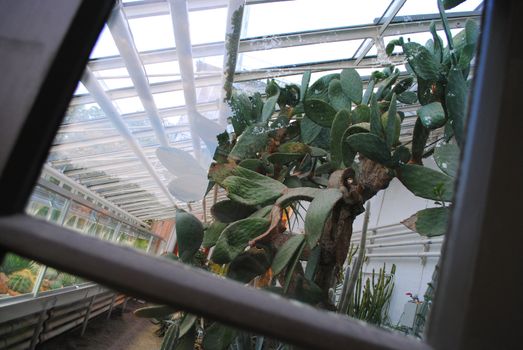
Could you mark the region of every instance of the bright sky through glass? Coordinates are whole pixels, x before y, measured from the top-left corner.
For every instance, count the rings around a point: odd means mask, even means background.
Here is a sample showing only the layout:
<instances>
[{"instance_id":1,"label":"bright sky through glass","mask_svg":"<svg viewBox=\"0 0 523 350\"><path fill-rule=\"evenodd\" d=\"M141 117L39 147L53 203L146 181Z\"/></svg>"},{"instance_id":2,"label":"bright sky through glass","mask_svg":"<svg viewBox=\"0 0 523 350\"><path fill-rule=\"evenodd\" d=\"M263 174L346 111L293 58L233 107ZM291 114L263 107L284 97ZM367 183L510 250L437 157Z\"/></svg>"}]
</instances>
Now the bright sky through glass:
<instances>
[{"instance_id":1,"label":"bright sky through glass","mask_svg":"<svg viewBox=\"0 0 523 350\"><path fill-rule=\"evenodd\" d=\"M173 178L160 163L154 152L160 143L149 118L158 116L171 146L193 153L206 168L213 152L212 147L200 142L201 152L194 152L192 138L174 38L173 18L169 13L167 0L123 0L122 12L126 15L132 38L122 43L137 49L148 82L150 95L142 89L139 95L125 65L132 67L132 56L121 57L109 29L105 26L91 55L90 69L95 78L112 101L125 123L166 185ZM251 42L256 42L251 48L258 49L256 39L243 41L237 61L237 89L250 92L264 92L266 77L274 76L283 83L301 84L303 68L292 65L320 64L324 72L313 68L311 82L326 74L340 72L340 64L352 64L371 38L361 36L337 38L336 28L380 25L386 21L382 16L389 13L399 1L387 0L297 0L293 1L253 1L244 8L241 38L246 39L279 35L268 39L272 43L256 51L247 51ZM61 171L64 163L73 168L85 168L85 177L92 176L96 169L91 161L101 156L110 166L113 160L122 161L122 157L136 157L123 137L118 137L109 116L95 104L95 100L80 82L72 102L73 112L65 120L49 158L52 166ZM213 9L214 0L187 0L189 4L189 32L193 49L193 63L197 111L209 120L218 121L225 47L224 43L228 9L223 1ZM422 30L426 32L411 34L403 34L404 38L424 44L431 36L425 23L410 23L408 16L431 14L438 19L437 0L406 0L397 16L407 16L405 24L393 24L398 30L389 29L383 38L386 44L401 32ZM119 179L131 175L135 177L133 185L158 189L158 183L138 164L134 169L127 168L123 171L104 170L109 175ZM377 56L376 46L372 46L357 69L363 78L382 66L373 57ZM482 0L468 0L449 12L473 11L481 5ZM297 36L279 41L286 33L329 30L317 36L301 37ZM144 81L139 68L130 70L135 81ZM377 33L376 29L352 31L374 37ZM126 23L108 20L112 29L116 30ZM149 101L151 95L155 105L145 110L142 101ZM440 35L446 44L445 35L440 30ZM289 66L278 71L274 67ZM158 200L166 202L168 197L162 197ZM400 71L405 71L405 67L399 64Z\"/></svg>"},{"instance_id":2,"label":"bright sky through glass","mask_svg":"<svg viewBox=\"0 0 523 350\"><path fill-rule=\"evenodd\" d=\"M352 0L322 0L321 4L315 0L298 0L253 4L245 7L241 38L264 36L277 34L371 24L379 20L390 4L392 0L374 0L370 1ZM299 46L242 53L238 55L237 71L246 71L277 66L336 60L352 57L363 40L348 41ZM171 15L161 15L129 19L129 24L136 47L141 52L166 49L175 47ZM191 41L193 45L217 42L224 42L227 8L221 8L189 12L189 17ZM150 84L165 83L181 79L177 61L168 61L144 65ZM125 68L119 68L95 72L105 90L132 88L132 83ZM436 0L407 0L397 16L438 13ZM119 55L118 51L110 32L106 25L91 55L92 59ZM221 72L223 63L223 56L196 58L194 69L197 78ZM154 93L154 101L159 109L184 105L183 91L178 91ZM120 113L131 113L144 110L139 98L133 97L114 101ZM468 0L449 12L472 11L481 4L483 0ZM405 35L413 40L424 43L430 37L429 33ZM88 93L80 83L75 94L83 94ZM299 75L282 79L299 83ZM372 56L377 53L374 45L367 55ZM384 38L385 44L398 36L389 36ZM446 43L445 37L441 31L440 35Z\"/></svg>"},{"instance_id":3,"label":"bright sky through glass","mask_svg":"<svg viewBox=\"0 0 523 350\"><path fill-rule=\"evenodd\" d=\"M387 0L374 0L370 1L352 0L300 0L294 1L272 2L247 6L247 16L248 22L244 24L242 38L303 31L368 24L373 23L374 19L379 19L391 1Z\"/></svg>"}]
</instances>

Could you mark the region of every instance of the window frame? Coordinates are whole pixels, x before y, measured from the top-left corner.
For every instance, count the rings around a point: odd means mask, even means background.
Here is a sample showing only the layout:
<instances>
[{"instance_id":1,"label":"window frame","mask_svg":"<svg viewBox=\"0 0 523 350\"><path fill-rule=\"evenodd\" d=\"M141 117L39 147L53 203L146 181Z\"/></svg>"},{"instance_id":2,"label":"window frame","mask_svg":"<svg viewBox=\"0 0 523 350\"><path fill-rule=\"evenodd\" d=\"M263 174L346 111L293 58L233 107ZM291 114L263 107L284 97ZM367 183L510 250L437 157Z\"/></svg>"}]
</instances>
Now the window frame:
<instances>
[{"instance_id":1,"label":"window frame","mask_svg":"<svg viewBox=\"0 0 523 350\"><path fill-rule=\"evenodd\" d=\"M510 148L504 135L511 132L507 122L512 116L501 112L509 105L515 109L517 98L508 92L510 77L506 64L512 56L521 55L521 49L509 43L515 33L521 33L516 19L522 6L516 1L485 0L481 41L465 145L452 218L442 255L443 262L426 341L420 341L365 325L360 322L312 308L193 269L79 234L24 214L24 208L37 179L51 143L87 61L89 53L111 10L113 2L101 0L53 0L44 4L23 1L0 5L9 6L11 19L0 26L16 39L16 30L26 30L28 36L38 33L44 44L55 48L31 63L37 68L28 71L23 65L13 65L0 83L0 92L17 78L29 79L37 90L35 95L17 91L8 103L15 113L3 114L0 121L3 131L15 136L9 139L0 138L3 152L0 156L0 198L4 199L0 205L0 250L17 253L70 273L79 275L129 294L155 302L169 304L235 326L281 339L306 348L337 349L347 348L372 349L462 349L482 338L485 349L496 336L477 333L486 326L475 318L478 305L496 286L488 286L478 292L474 287L486 285L480 268L485 266L486 260L503 253L500 245L493 245L487 255L484 247L496 236L491 225L483 225L496 217L505 217L517 207L513 199L500 203L493 212L487 202L501 186L492 182L503 178L503 171L498 168L495 153L512 149L514 157L523 141L521 137L511 141ZM503 260L504 273L521 273L520 258L510 256ZM517 243L518 223L504 223L504 228L515 230L507 236ZM521 286L514 286L508 294L515 296L521 293ZM509 310L498 310L496 316L509 315ZM521 181L512 190L521 193ZM24 51L15 49L13 55L24 55ZM71 20L60 22L59 17Z\"/></svg>"}]
</instances>

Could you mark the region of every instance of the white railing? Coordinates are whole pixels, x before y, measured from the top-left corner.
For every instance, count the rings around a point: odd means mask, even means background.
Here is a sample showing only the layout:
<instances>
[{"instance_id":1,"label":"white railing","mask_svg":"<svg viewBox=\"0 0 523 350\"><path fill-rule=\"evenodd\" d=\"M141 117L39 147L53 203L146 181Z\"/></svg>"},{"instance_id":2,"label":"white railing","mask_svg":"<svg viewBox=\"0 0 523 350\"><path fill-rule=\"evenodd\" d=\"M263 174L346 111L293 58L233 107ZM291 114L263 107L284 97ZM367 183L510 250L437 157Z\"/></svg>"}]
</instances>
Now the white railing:
<instances>
[{"instance_id":1,"label":"white railing","mask_svg":"<svg viewBox=\"0 0 523 350\"><path fill-rule=\"evenodd\" d=\"M444 237L440 236L431 238L422 236L399 223L388 225L380 226L368 229L365 248L366 252L365 256L370 259L373 258L421 258L422 262L428 257L440 257L441 244L444 242ZM359 247L361 239L361 231L357 231L352 234L351 244ZM412 248L418 246L422 249L418 252L413 252ZM407 249L396 249L403 247ZM393 253L389 250L393 248Z\"/></svg>"}]
</instances>

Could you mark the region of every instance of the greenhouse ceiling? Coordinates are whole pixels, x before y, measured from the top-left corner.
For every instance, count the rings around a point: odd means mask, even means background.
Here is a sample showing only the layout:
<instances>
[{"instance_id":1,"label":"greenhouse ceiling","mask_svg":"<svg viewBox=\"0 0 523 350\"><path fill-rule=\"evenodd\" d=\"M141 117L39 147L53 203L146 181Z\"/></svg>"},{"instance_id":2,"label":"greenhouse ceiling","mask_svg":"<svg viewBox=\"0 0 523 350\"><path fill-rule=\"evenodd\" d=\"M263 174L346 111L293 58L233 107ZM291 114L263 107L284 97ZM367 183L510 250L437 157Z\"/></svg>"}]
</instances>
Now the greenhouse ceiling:
<instances>
[{"instance_id":1,"label":"greenhouse ceiling","mask_svg":"<svg viewBox=\"0 0 523 350\"><path fill-rule=\"evenodd\" d=\"M400 52L388 58L383 50L388 42L401 36L423 43L430 37L429 26L433 20L441 30L436 1L418 0L376 0L363 2L354 0L323 0L320 6L318 1L220 0L155 0L125 1L118 2L100 36L49 154L45 169L57 177L75 181L78 186L124 210L134 219L140 221L173 218L175 206L186 208L205 220L213 203L226 195L221 190L211 189L205 198L186 203L188 197L176 198L169 189L173 181L189 190L193 187L207 189L206 173L214 152L212 137L226 129L229 110L222 102L227 92L222 86L231 79L235 89L264 92L267 78L274 78L284 83L300 83L303 72L312 70L312 81L326 73L350 67L356 68L362 77L369 76L373 71L392 64L405 71L404 60ZM449 25L456 31L463 26L467 18L480 20L482 0L470 0L449 11ZM194 159L198 171L182 166L170 172L160 159L169 147L188 152ZM402 136L407 138L412 132L414 119L403 123ZM407 116L415 114L416 106L403 109Z\"/></svg>"}]
</instances>

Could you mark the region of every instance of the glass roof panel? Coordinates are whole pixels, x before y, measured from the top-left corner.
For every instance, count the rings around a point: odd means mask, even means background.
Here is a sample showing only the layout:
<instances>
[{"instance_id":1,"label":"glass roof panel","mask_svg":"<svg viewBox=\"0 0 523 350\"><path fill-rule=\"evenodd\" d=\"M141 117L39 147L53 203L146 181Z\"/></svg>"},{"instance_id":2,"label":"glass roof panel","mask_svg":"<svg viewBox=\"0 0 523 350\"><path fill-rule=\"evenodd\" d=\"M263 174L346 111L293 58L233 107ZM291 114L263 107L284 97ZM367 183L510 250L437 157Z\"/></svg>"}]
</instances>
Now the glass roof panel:
<instances>
[{"instance_id":1,"label":"glass roof panel","mask_svg":"<svg viewBox=\"0 0 523 350\"><path fill-rule=\"evenodd\" d=\"M101 127L99 128L87 129L81 132L63 132L59 131L54 140L53 144L65 144L73 142L86 141L95 138L115 136L119 136L115 129L111 127Z\"/></svg>"},{"instance_id":2,"label":"glass roof panel","mask_svg":"<svg viewBox=\"0 0 523 350\"><path fill-rule=\"evenodd\" d=\"M426 14L439 14L437 3L436 1L418 0L407 0L406 2L396 16L408 16ZM483 0L468 0L459 5L452 9L445 12L460 12L473 11L479 6L483 3Z\"/></svg>"},{"instance_id":3,"label":"glass roof panel","mask_svg":"<svg viewBox=\"0 0 523 350\"><path fill-rule=\"evenodd\" d=\"M119 52L109 30L106 24L105 25L90 56L91 59L119 55Z\"/></svg>"},{"instance_id":4,"label":"glass roof panel","mask_svg":"<svg viewBox=\"0 0 523 350\"><path fill-rule=\"evenodd\" d=\"M247 5L244 16L244 25L242 29L242 38L264 36L283 33L289 33L319 29L370 24L379 19L391 1L387 0L362 1L356 0L322 0L320 5L316 0L299 0L297 1L286 1Z\"/></svg>"},{"instance_id":5,"label":"glass roof panel","mask_svg":"<svg viewBox=\"0 0 523 350\"><path fill-rule=\"evenodd\" d=\"M174 61L163 62L150 64L145 64L144 67L150 84L165 82L180 79L180 72L178 63Z\"/></svg>"},{"instance_id":6,"label":"glass roof panel","mask_svg":"<svg viewBox=\"0 0 523 350\"><path fill-rule=\"evenodd\" d=\"M161 16L156 16L137 18L133 18L128 20L136 47L140 52L160 49L171 48L175 47L174 34L172 24L172 20L170 15L159 15Z\"/></svg>"},{"instance_id":7,"label":"glass roof panel","mask_svg":"<svg viewBox=\"0 0 523 350\"><path fill-rule=\"evenodd\" d=\"M367 57L377 56L377 49L375 45L374 44L367 54L366 57L369 56Z\"/></svg>"},{"instance_id":8,"label":"glass roof panel","mask_svg":"<svg viewBox=\"0 0 523 350\"><path fill-rule=\"evenodd\" d=\"M76 123L79 122L96 120L105 119L105 115L99 106L95 103L91 103L87 104L70 106L67 111L62 122L62 124Z\"/></svg>"},{"instance_id":9,"label":"glass roof panel","mask_svg":"<svg viewBox=\"0 0 523 350\"><path fill-rule=\"evenodd\" d=\"M125 114L129 113L138 112L144 111L144 108L141 102L139 97L130 97L128 98L124 98L113 100L113 102L116 107L121 114Z\"/></svg>"},{"instance_id":10,"label":"glass roof panel","mask_svg":"<svg viewBox=\"0 0 523 350\"><path fill-rule=\"evenodd\" d=\"M101 70L94 72L95 75L98 79L102 86L106 90L110 90L128 87L132 87L133 83L129 76L128 70L124 67L112 69Z\"/></svg>"},{"instance_id":11,"label":"glass roof panel","mask_svg":"<svg viewBox=\"0 0 523 350\"><path fill-rule=\"evenodd\" d=\"M203 71L212 71L219 70L220 74L222 73L222 69L223 65L224 57L223 55L217 55L215 56L211 56L201 57L195 60L196 62L196 66L195 70L196 72Z\"/></svg>"},{"instance_id":12,"label":"glass roof panel","mask_svg":"<svg viewBox=\"0 0 523 350\"><path fill-rule=\"evenodd\" d=\"M185 103L184 93L180 90L181 91L172 91L160 93L153 94L154 101L157 107L161 109L164 108L183 106Z\"/></svg>"},{"instance_id":13,"label":"glass roof panel","mask_svg":"<svg viewBox=\"0 0 523 350\"><path fill-rule=\"evenodd\" d=\"M168 127L169 126L174 126L179 124L182 117L181 115L176 115L178 116L174 116L163 118L163 120L164 126Z\"/></svg>"},{"instance_id":14,"label":"glass roof panel","mask_svg":"<svg viewBox=\"0 0 523 350\"><path fill-rule=\"evenodd\" d=\"M192 45L215 42L223 42L225 39L225 34L227 15L227 8L219 8L215 9L189 12L190 33ZM205 27L205 31L201 29Z\"/></svg>"},{"instance_id":15,"label":"glass roof panel","mask_svg":"<svg viewBox=\"0 0 523 350\"><path fill-rule=\"evenodd\" d=\"M327 61L352 57L355 52L361 44L362 40L351 40L349 41L324 43L320 44L297 46L267 50L241 53L238 58L237 70L241 71L287 65Z\"/></svg>"},{"instance_id":16,"label":"glass roof panel","mask_svg":"<svg viewBox=\"0 0 523 350\"><path fill-rule=\"evenodd\" d=\"M79 82L74 93L74 95L78 95L87 94L88 92L84 85L80 82Z\"/></svg>"},{"instance_id":17,"label":"glass roof panel","mask_svg":"<svg viewBox=\"0 0 523 350\"><path fill-rule=\"evenodd\" d=\"M280 82L300 84L303 67L298 65L310 65L314 71L311 81L330 73L339 72L343 63L354 64L356 52L364 40L374 35L372 29L366 29L366 25L378 25L384 21L383 17L393 0L375 0L369 3L353 0L325 0L320 5L313 0L259 2L245 6L241 37L250 39L241 45L237 63L235 87L247 92L265 92L266 77L276 76ZM165 1L157 1L152 12L148 2L143 1L142 6L135 7L128 20L133 40L122 43L138 51L154 103L145 110L143 102L149 97L143 86L135 90L127 68L132 58L121 56L106 25L90 58L96 60L90 66L94 76L116 108L146 157L165 179L171 176L155 155L159 144L158 132L164 133L171 147L186 150L195 157L199 154L201 164L212 155L213 146L202 139L193 141L187 113L193 106L186 106L187 80L182 85L180 68L176 53L172 17ZM71 168L86 167L98 176L99 172L95 166L97 159L109 163L130 160L136 162L123 173L115 169L103 170L109 176L123 176L135 178L134 185L145 179L158 189L170 182L160 184L154 181L144 165L138 163L135 151L113 128L113 116L107 118L88 91L83 84L79 84L74 102L55 141L60 146L51 152L49 160L60 166L71 162ZM210 9L189 11L189 32L193 49L193 64L196 100L196 108L201 115L214 122L218 120L223 77L224 55L219 54L224 46L227 11L226 6ZM271 48L269 44L260 50L255 38L277 34L317 31L329 29L328 37L313 34L303 40L287 41L283 45L296 45L291 47ZM399 14L436 13L435 1L407 0ZM381 69L378 62L372 59L361 63L357 69L363 78L376 69ZM473 11L481 0L469 0L452 11ZM344 32L344 41L336 41L336 28L355 28L358 35ZM431 36L424 33L403 36L423 43ZM372 57L377 55L376 47L372 46L365 56ZM103 183L101 179L91 178L90 183ZM199 153L191 148L198 144L202 147ZM385 44L396 36L386 36ZM132 69L133 74L140 74L140 69ZM168 197L162 195L161 200L168 202ZM207 147L211 150L210 156L206 151Z\"/></svg>"}]
</instances>

